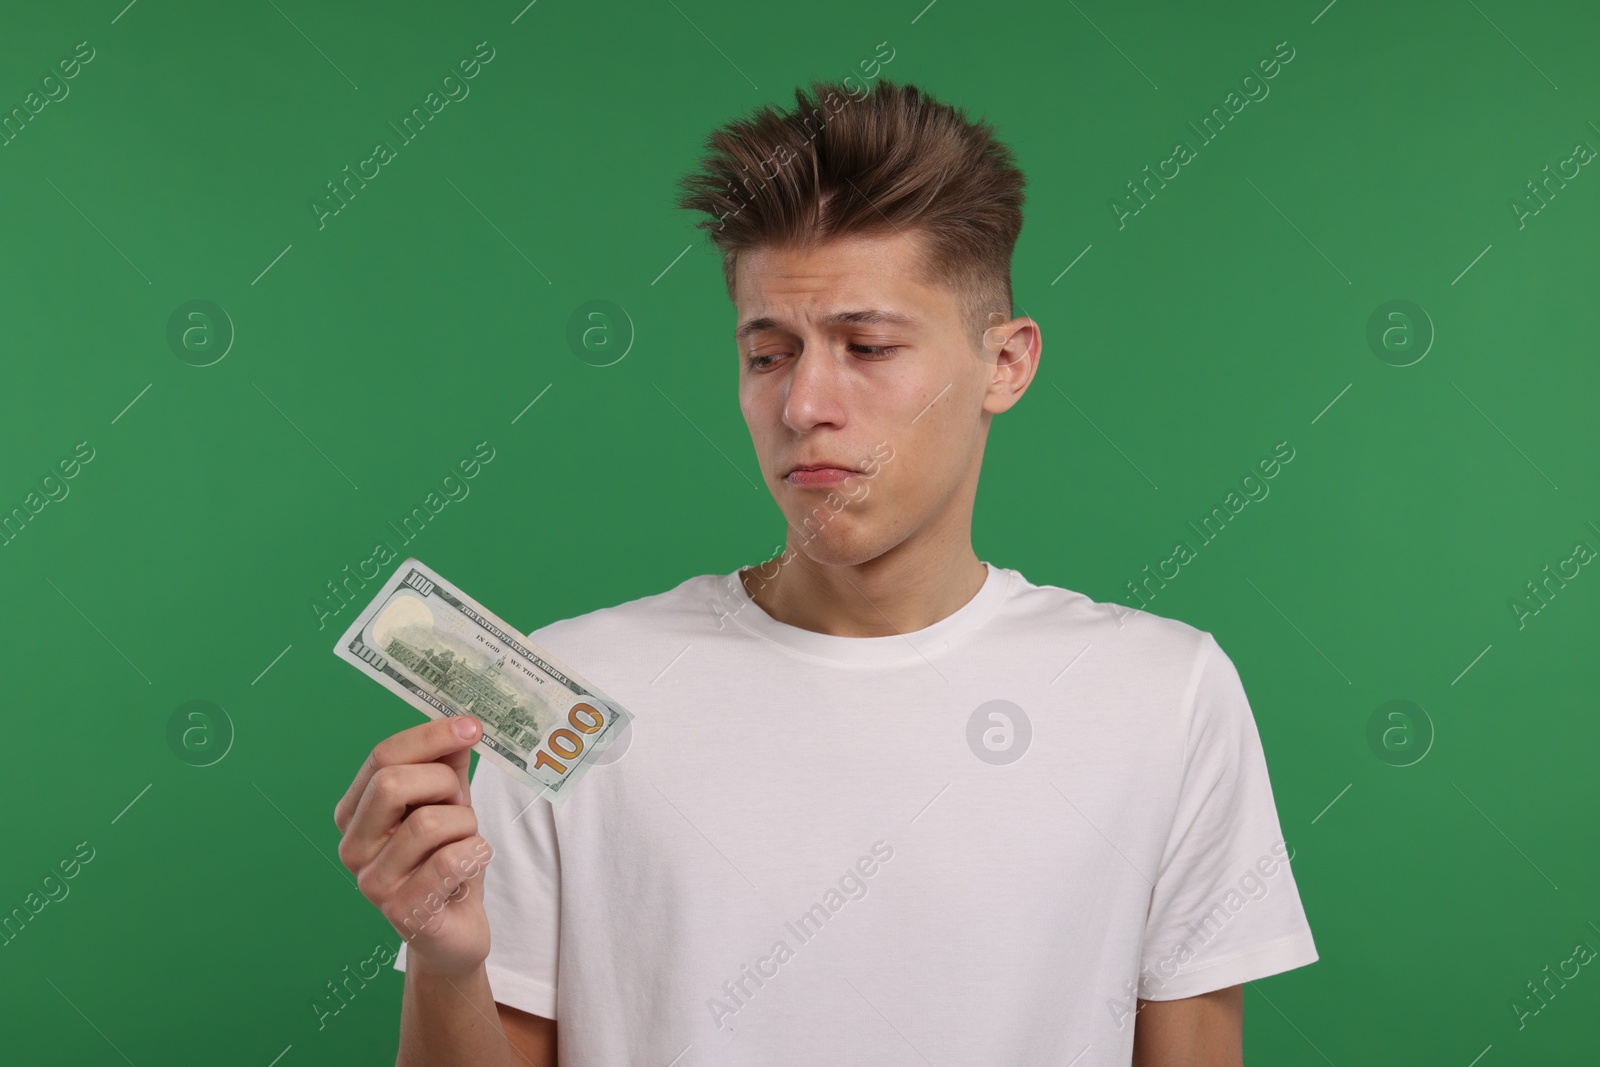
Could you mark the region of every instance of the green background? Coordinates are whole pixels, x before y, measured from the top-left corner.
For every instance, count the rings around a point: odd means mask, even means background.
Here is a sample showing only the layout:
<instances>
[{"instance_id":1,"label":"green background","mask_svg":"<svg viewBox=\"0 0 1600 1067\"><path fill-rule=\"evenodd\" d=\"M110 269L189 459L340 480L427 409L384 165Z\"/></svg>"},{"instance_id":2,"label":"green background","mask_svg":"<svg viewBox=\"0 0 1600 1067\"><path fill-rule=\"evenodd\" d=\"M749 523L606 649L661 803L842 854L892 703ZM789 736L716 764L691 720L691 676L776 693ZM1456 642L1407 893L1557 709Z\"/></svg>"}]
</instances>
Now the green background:
<instances>
[{"instance_id":1,"label":"green background","mask_svg":"<svg viewBox=\"0 0 1600 1067\"><path fill-rule=\"evenodd\" d=\"M372 744L420 716L330 654L353 607L317 622L326 583L355 566L483 440L496 456L405 548L523 630L767 558L783 535L737 407L733 319L714 254L671 199L711 127L893 49L878 77L916 84L995 123L1030 179L1013 278L1018 308L1043 324L1043 362L1029 397L994 423L974 526L978 556L1102 600L1133 603L1126 584L1187 540L1199 550L1148 607L1214 632L1246 680L1320 962L1246 986L1246 1055L1257 1064L1544 1064L1593 1061L1600 981L1586 966L1538 1010L1526 986L1599 937L1595 699L1600 580L1587 565L1520 620L1512 602L1584 545L1600 549L1595 292L1600 179L1591 163L1518 222L1528 183L1600 139L1595 16L1574 3L1041 4L639 3L236 5L113 1L8 8L0 41L0 113L10 113L85 39L96 55L0 152L4 384L0 391L0 513L21 506L84 440L95 456L0 552L10 734L0 911L10 912L83 840L96 856L0 953L7 1058L34 1064L392 1063L403 976L387 968L320 1031L312 1005L332 979L398 938L337 861L332 809ZM1190 529L1284 440L1296 455L1215 541L1202 547ZM411 144L389 129L485 40L495 56ZM1190 129L1284 40L1296 55L1209 145ZM398 144L394 160L320 227L310 202L381 139ZM1112 202L1181 138L1197 157L1120 227ZM193 767L168 724L191 699L219 706L204 741L223 758ZM591 299L621 308L591 351L568 345L569 320ZM171 347L168 320L190 300L213 301L228 318ZM1367 342L1372 315L1396 299L1422 308L1382 346ZM1393 699L1423 709L1374 743L1369 726Z\"/></svg>"}]
</instances>

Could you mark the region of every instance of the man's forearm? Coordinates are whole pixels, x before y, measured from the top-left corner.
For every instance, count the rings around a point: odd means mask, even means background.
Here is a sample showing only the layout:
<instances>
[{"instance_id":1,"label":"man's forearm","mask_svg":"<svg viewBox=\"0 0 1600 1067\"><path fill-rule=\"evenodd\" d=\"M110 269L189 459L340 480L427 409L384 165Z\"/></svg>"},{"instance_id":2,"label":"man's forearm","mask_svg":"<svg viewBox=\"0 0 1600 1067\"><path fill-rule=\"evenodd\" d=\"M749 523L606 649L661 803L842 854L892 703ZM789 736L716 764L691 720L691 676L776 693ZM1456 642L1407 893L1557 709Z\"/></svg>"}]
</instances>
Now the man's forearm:
<instances>
[{"instance_id":1,"label":"man's forearm","mask_svg":"<svg viewBox=\"0 0 1600 1067\"><path fill-rule=\"evenodd\" d=\"M501 1028L490 984L483 965L466 977L449 978L431 973L414 958L408 958L403 991L399 1051L395 1067L519 1067L518 1060Z\"/></svg>"}]
</instances>

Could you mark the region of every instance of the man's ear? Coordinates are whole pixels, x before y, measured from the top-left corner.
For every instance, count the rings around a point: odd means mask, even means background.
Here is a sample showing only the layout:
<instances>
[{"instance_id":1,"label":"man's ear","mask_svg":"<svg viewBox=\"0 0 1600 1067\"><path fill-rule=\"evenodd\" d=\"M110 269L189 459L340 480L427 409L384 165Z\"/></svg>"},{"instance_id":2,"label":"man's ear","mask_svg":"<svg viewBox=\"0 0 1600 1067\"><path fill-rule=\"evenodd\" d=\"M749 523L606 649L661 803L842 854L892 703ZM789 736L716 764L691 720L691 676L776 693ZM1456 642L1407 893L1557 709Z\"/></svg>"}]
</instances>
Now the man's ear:
<instances>
[{"instance_id":1,"label":"man's ear","mask_svg":"<svg viewBox=\"0 0 1600 1067\"><path fill-rule=\"evenodd\" d=\"M990 312L990 325L983 333L981 360L988 380L983 410L990 413L999 413L1007 410L1017 402L1030 385L1036 372L1042 350L1042 335L1039 325L1029 317L1023 316L1005 320L1000 312Z\"/></svg>"}]
</instances>

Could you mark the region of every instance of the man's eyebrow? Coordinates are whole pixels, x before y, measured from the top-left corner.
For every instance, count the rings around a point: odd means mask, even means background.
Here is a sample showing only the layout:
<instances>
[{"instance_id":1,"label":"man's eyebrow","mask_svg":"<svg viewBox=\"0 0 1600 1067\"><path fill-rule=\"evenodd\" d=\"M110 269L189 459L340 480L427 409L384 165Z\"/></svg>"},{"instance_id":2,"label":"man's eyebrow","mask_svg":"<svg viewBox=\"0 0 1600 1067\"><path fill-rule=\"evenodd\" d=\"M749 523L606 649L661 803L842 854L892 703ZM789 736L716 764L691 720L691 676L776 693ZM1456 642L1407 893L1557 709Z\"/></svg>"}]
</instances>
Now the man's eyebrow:
<instances>
[{"instance_id":1,"label":"man's eyebrow","mask_svg":"<svg viewBox=\"0 0 1600 1067\"><path fill-rule=\"evenodd\" d=\"M880 309L865 309L860 310L836 312L820 320L824 326L851 325L889 325L905 327L915 327L920 325L919 321L907 315ZM785 328L785 324L770 316L762 316L749 320L736 329L736 340L742 342L753 334L772 329Z\"/></svg>"}]
</instances>

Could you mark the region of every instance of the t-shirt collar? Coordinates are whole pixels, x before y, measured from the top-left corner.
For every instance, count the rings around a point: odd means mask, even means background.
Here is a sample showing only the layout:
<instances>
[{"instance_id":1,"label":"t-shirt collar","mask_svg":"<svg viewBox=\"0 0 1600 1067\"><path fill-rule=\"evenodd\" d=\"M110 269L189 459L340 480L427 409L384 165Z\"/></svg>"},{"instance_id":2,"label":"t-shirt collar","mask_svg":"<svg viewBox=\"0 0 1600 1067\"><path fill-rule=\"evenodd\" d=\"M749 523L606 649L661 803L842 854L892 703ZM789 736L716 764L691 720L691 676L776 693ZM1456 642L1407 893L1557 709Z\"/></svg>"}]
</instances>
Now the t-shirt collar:
<instances>
[{"instance_id":1,"label":"t-shirt collar","mask_svg":"<svg viewBox=\"0 0 1600 1067\"><path fill-rule=\"evenodd\" d=\"M741 568L718 579L720 593L727 607L727 621L752 634L802 656L844 664L884 666L920 661L944 652L960 638L986 621L1009 595L1013 571L984 562L988 576L976 594L953 613L920 630L877 637L847 637L808 630L778 621L752 600L739 576Z\"/></svg>"}]
</instances>

